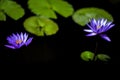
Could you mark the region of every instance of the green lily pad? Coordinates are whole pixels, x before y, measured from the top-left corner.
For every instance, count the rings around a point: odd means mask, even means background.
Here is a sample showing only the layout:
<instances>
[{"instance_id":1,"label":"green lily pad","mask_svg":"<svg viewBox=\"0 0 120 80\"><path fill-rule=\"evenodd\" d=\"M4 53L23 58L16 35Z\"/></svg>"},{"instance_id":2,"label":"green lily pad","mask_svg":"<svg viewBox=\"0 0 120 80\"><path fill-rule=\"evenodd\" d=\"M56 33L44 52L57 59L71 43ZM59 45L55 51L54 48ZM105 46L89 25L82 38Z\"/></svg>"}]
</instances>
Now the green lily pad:
<instances>
[{"instance_id":1,"label":"green lily pad","mask_svg":"<svg viewBox=\"0 0 120 80\"><path fill-rule=\"evenodd\" d=\"M28 7L31 11L32 12L37 15L44 16L48 18L57 19L57 15L56 15L55 11L59 14L64 17L68 17L72 15L73 11L74 11L72 5L67 2L68 1L58 0L28 0Z\"/></svg>"},{"instance_id":2,"label":"green lily pad","mask_svg":"<svg viewBox=\"0 0 120 80\"><path fill-rule=\"evenodd\" d=\"M85 26L89 21L89 20L93 18L97 19L102 18L108 19L108 21L113 21L113 19L112 15L103 9L91 7L92 8L83 8L78 10L74 13L72 17L75 23L76 23L81 26Z\"/></svg>"},{"instance_id":3,"label":"green lily pad","mask_svg":"<svg viewBox=\"0 0 120 80\"><path fill-rule=\"evenodd\" d=\"M52 9L56 11L57 13L66 18L72 15L74 11L73 6L66 1L62 0L48 0L51 5Z\"/></svg>"},{"instance_id":4,"label":"green lily pad","mask_svg":"<svg viewBox=\"0 0 120 80\"><path fill-rule=\"evenodd\" d=\"M10 0L1 0L0 3L1 4L0 7L1 10L5 12L3 13L5 13L10 17L15 20L17 20L24 16L25 13L23 8L20 6L22 5L20 5L14 1Z\"/></svg>"},{"instance_id":5,"label":"green lily pad","mask_svg":"<svg viewBox=\"0 0 120 80\"><path fill-rule=\"evenodd\" d=\"M0 21L6 21L6 16L1 10L0 13Z\"/></svg>"},{"instance_id":6,"label":"green lily pad","mask_svg":"<svg viewBox=\"0 0 120 80\"><path fill-rule=\"evenodd\" d=\"M29 32L38 36L42 36L47 35L47 36L51 35L56 34L59 29L57 24L53 21L47 18L40 16L34 16L30 17L24 21L24 28Z\"/></svg>"},{"instance_id":7,"label":"green lily pad","mask_svg":"<svg viewBox=\"0 0 120 80\"><path fill-rule=\"evenodd\" d=\"M89 51L85 51L83 52L82 52L80 56L82 60L83 59L85 61L89 61L94 59L94 53L93 53Z\"/></svg>"},{"instance_id":8,"label":"green lily pad","mask_svg":"<svg viewBox=\"0 0 120 80\"><path fill-rule=\"evenodd\" d=\"M110 56L109 56L105 54L99 54L96 56L99 60L104 61L108 61L109 58L110 60Z\"/></svg>"},{"instance_id":9,"label":"green lily pad","mask_svg":"<svg viewBox=\"0 0 120 80\"><path fill-rule=\"evenodd\" d=\"M28 6L29 8L34 14L44 16L48 18L51 18L56 19L57 17L55 13L51 8L51 6L48 2L48 0L28 0Z\"/></svg>"}]
</instances>

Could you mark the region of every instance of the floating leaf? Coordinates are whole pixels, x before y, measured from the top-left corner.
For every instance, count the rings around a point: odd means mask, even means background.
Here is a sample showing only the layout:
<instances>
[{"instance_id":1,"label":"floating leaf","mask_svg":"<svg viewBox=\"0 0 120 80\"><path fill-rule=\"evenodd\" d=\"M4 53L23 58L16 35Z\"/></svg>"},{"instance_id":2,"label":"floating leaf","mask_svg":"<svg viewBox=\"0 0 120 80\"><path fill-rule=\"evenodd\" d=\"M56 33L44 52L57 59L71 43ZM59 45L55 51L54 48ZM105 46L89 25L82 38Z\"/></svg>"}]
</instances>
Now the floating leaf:
<instances>
[{"instance_id":1,"label":"floating leaf","mask_svg":"<svg viewBox=\"0 0 120 80\"><path fill-rule=\"evenodd\" d=\"M2 0L1 3L0 9L4 11L7 15L11 17L12 19L17 20L23 16L24 14L24 10L19 4L14 1L8 0Z\"/></svg>"},{"instance_id":2,"label":"floating leaf","mask_svg":"<svg viewBox=\"0 0 120 80\"><path fill-rule=\"evenodd\" d=\"M99 60L104 61L109 61L107 60L111 58L107 55L105 54L99 54L96 56Z\"/></svg>"},{"instance_id":3,"label":"floating leaf","mask_svg":"<svg viewBox=\"0 0 120 80\"><path fill-rule=\"evenodd\" d=\"M58 30L59 29L57 24L51 20L47 18L38 16L34 16L30 17L24 21L24 26L27 31L34 34L38 36L51 35L56 34L56 33Z\"/></svg>"},{"instance_id":4,"label":"floating leaf","mask_svg":"<svg viewBox=\"0 0 120 80\"><path fill-rule=\"evenodd\" d=\"M89 51L85 51L81 53L80 57L85 61L93 60L94 58L94 53L93 53Z\"/></svg>"},{"instance_id":5,"label":"floating leaf","mask_svg":"<svg viewBox=\"0 0 120 80\"><path fill-rule=\"evenodd\" d=\"M53 9L54 10L58 13L64 17L68 17L72 15L74 11L74 10L71 4L70 5L67 1L59 0L48 0L50 3Z\"/></svg>"},{"instance_id":6,"label":"floating leaf","mask_svg":"<svg viewBox=\"0 0 120 80\"><path fill-rule=\"evenodd\" d=\"M51 6L48 2L47 0L29 0L28 2L28 6L31 11L35 14L37 15L41 15L46 17L56 19L57 17L55 13L51 8Z\"/></svg>"},{"instance_id":7,"label":"floating leaf","mask_svg":"<svg viewBox=\"0 0 120 80\"><path fill-rule=\"evenodd\" d=\"M6 21L6 16L1 10L0 13L0 21Z\"/></svg>"},{"instance_id":8,"label":"floating leaf","mask_svg":"<svg viewBox=\"0 0 120 80\"><path fill-rule=\"evenodd\" d=\"M73 11L74 11L72 5L70 5L67 1L59 0L29 0L28 2L28 6L29 8L34 14L44 16L50 18L57 19L57 17L54 11L55 11L64 17L68 17L72 15Z\"/></svg>"},{"instance_id":9,"label":"floating leaf","mask_svg":"<svg viewBox=\"0 0 120 80\"><path fill-rule=\"evenodd\" d=\"M80 9L75 12L72 17L75 22L76 23L82 26L84 26L88 23L91 18L99 19L100 18L104 18L109 20L107 21L113 21L113 17L106 11L102 9L96 8L92 8L94 7L90 8L86 8Z\"/></svg>"}]
</instances>

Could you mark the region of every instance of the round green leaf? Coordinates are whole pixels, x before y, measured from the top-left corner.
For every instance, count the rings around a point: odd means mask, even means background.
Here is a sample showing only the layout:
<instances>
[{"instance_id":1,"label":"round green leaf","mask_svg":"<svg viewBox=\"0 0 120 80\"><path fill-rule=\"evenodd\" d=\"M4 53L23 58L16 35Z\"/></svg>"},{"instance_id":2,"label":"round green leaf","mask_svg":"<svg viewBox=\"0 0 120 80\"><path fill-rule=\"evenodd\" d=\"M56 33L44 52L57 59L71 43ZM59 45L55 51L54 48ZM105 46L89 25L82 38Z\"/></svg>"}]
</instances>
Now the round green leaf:
<instances>
[{"instance_id":1,"label":"round green leaf","mask_svg":"<svg viewBox=\"0 0 120 80\"><path fill-rule=\"evenodd\" d=\"M104 61L108 61L109 58L110 60L110 56L109 56L105 54L99 54L96 56L99 60Z\"/></svg>"},{"instance_id":2,"label":"round green leaf","mask_svg":"<svg viewBox=\"0 0 120 80\"><path fill-rule=\"evenodd\" d=\"M68 17L72 15L74 11L74 10L71 4L66 1L60 0L48 0L51 5L52 9L54 10L59 14L64 17Z\"/></svg>"},{"instance_id":3,"label":"round green leaf","mask_svg":"<svg viewBox=\"0 0 120 80\"><path fill-rule=\"evenodd\" d=\"M34 16L30 17L24 21L24 26L27 31L38 36L51 35L56 34L56 33L59 29L57 24L51 20L47 18L38 16Z\"/></svg>"},{"instance_id":4,"label":"round green leaf","mask_svg":"<svg viewBox=\"0 0 120 80\"><path fill-rule=\"evenodd\" d=\"M106 11L102 9L96 8L90 7L92 8L86 8L80 9L75 12L72 17L75 23L80 24L78 25L84 26L88 23L91 18L93 18L97 19L102 18L108 19L108 21L113 21L113 18L111 14L110 14Z\"/></svg>"},{"instance_id":5,"label":"round green leaf","mask_svg":"<svg viewBox=\"0 0 120 80\"><path fill-rule=\"evenodd\" d=\"M6 16L1 10L0 13L0 21L6 21Z\"/></svg>"},{"instance_id":6,"label":"round green leaf","mask_svg":"<svg viewBox=\"0 0 120 80\"><path fill-rule=\"evenodd\" d=\"M2 2L1 9L10 17L15 20L17 20L22 17L23 17L25 13L23 8L20 6L22 5L20 5L14 1L9 0L5 0L3 1Z\"/></svg>"},{"instance_id":7,"label":"round green leaf","mask_svg":"<svg viewBox=\"0 0 120 80\"><path fill-rule=\"evenodd\" d=\"M81 53L80 57L85 61L93 60L94 58L94 53L93 53L89 51L85 51Z\"/></svg>"},{"instance_id":8,"label":"round green leaf","mask_svg":"<svg viewBox=\"0 0 120 80\"><path fill-rule=\"evenodd\" d=\"M29 0L28 2L28 6L31 11L32 12L37 15L45 16L46 17L50 18L57 19L57 17L55 13L51 8L51 6L48 2L47 0Z\"/></svg>"}]
</instances>

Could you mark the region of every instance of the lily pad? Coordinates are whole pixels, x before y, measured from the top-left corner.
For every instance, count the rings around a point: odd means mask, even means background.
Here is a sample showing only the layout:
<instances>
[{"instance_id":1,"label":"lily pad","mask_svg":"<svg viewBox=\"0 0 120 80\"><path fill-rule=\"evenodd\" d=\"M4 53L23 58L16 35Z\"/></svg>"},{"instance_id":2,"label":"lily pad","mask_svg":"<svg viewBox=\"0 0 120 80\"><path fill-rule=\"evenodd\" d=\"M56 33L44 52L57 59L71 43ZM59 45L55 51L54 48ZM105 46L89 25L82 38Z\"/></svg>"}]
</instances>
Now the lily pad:
<instances>
[{"instance_id":1,"label":"lily pad","mask_svg":"<svg viewBox=\"0 0 120 80\"><path fill-rule=\"evenodd\" d=\"M48 2L48 0L28 0L28 6L29 8L34 14L44 16L48 18L51 18L56 19L57 17L55 13L51 8L51 6Z\"/></svg>"},{"instance_id":2,"label":"lily pad","mask_svg":"<svg viewBox=\"0 0 120 80\"><path fill-rule=\"evenodd\" d=\"M41 16L34 16L27 18L24 22L24 26L27 31L38 36L42 36L47 35L47 36L51 35L56 34L59 29L57 24L53 21L45 17Z\"/></svg>"},{"instance_id":3,"label":"lily pad","mask_svg":"<svg viewBox=\"0 0 120 80\"><path fill-rule=\"evenodd\" d=\"M0 21L6 21L6 16L1 10L0 13Z\"/></svg>"},{"instance_id":4,"label":"lily pad","mask_svg":"<svg viewBox=\"0 0 120 80\"><path fill-rule=\"evenodd\" d=\"M82 52L80 56L82 60L83 59L85 61L89 61L94 59L94 53L93 53L89 51L85 51L83 52Z\"/></svg>"},{"instance_id":5,"label":"lily pad","mask_svg":"<svg viewBox=\"0 0 120 80\"><path fill-rule=\"evenodd\" d=\"M67 1L61 0L28 0L28 7L31 11L32 12L37 15L44 16L48 18L57 19L57 16L55 12L56 12L62 16L66 18L67 17L71 16L72 15L74 10L71 4L70 5Z\"/></svg>"},{"instance_id":6,"label":"lily pad","mask_svg":"<svg viewBox=\"0 0 120 80\"><path fill-rule=\"evenodd\" d=\"M74 11L73 6L69 3L67 1L61 0L48 0L51 5L52 9L56 11L56 12L62 16L67 18L68 17L72 15Z\"/></svg>"},{"instance_id":7,"label":"lily pad","mask_svg":"<svg viewBox=\"0 0 120 80\"><path fill-rule=\"evenodd\" d=\"M4 10L4 14L5 13L10 17L15 20L17 20L24 16L25 13L23 8L20 6L22 5L20 5L14 1L10 0L1 0L0 3L0 8L3 12Z\"/></svg>"},{"instance_id":8,"label":"lily pad","mask_svg":"<svg viewBox=\"0 0 120 80\"><path fill-rule=\"evenodd\" d=\"M76 23L81 26L85 26L89 21L89 20L93 18L97 19L102 18L108 19L108 21L113 21L113 19L112 15L103 9L91 7L92 8L83 8L78 10L74 13L72 17L75 23Z\"/></svg>"},{"instance_id":9,"label":"lily pad","mask_svg":"<svg viewBox=\"0 0 120 80\"><path fill-rule=\"evenodd\" d=\"M99 54L96 56L99 60L104 61L108 61L109 58L110 60L110 56L109 56L105 54Z\"/></svg>"}]
</instances>

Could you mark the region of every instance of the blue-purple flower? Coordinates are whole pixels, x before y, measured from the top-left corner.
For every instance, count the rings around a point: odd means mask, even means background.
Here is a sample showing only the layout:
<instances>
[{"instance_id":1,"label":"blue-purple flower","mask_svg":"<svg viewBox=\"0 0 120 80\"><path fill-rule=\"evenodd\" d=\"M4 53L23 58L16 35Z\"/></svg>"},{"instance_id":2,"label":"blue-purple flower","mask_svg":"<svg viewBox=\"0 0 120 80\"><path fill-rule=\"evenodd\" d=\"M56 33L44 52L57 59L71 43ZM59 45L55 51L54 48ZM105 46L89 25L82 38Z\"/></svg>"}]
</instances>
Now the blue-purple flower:
<instances>
[{"instance_id":1,"label":"blue-purple flower","mask_svg":"<svg viewBox=\"0 0 120 80\"><path fill-rule=\"evenodd\" d=\"M112 24L112 22L108 22L107 19L102 19L104 18L101 19L97 19L99 20L93 19L91 19L90 24L87 24L87 26L91 29L84 29L85 32L89 32L90 33L85 36L91 36L100 35L101 37L102 38L110 42L111 41L110 38L104 33L107 31L115 25L116 24Z\"/></svg>"},{"instance_id":2,"label":"blue-purple flower","mask_svg":"<svg viewBox=\"0 0 120 80\"><path fill-rule=\"evenodd\" d=\"M26 33L23 34L22 31L19 35L18 33L16 34L13 33L11 36L7 37L7 40L9 44L8 45L4 45L7 47L12 49L16 49L20 48L25 45L26 46L28 46L31 42L33 38L32 37L28 38L28 34Z\"/></svg>"}]
</instances>

